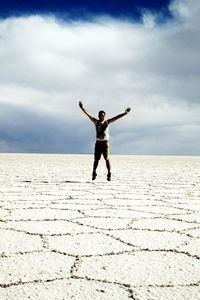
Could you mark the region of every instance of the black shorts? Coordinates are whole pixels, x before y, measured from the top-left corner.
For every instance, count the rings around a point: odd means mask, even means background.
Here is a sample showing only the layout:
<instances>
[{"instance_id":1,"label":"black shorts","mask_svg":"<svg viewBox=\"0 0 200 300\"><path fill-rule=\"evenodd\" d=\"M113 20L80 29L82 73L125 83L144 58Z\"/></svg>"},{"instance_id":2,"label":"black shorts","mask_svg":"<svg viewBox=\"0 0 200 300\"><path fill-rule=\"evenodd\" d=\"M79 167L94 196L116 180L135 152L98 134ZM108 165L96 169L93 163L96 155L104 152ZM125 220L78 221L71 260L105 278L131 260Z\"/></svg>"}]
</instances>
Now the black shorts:
<instances>
[{"instance_id":1,"label":"black shorts","mask_svg":"<svg viewBox=\"0 0 200 300\"><path fill-rule=\"evenodd\" d=\"M96 141L95 147L95 151L94 156L95 156L95 160L100 160L101 156L102 153L103 155L105 160L108 160L109 158L109 142L107 141Z\"/></svg>"}]
</instances>

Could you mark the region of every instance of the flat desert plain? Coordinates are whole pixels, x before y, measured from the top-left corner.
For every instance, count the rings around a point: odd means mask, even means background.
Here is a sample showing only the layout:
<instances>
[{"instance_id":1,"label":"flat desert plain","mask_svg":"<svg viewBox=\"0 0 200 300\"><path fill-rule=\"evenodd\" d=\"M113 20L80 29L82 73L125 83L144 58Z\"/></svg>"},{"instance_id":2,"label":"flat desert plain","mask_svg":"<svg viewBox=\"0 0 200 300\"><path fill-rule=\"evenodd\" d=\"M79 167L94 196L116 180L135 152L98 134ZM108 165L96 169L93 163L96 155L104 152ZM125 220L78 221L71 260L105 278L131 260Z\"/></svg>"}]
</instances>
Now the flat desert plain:
<instances>
[{"instance_id":1,"label":"flat desert plain","mask_svg":"<svg viewBox=\"0 0 200 300\"><path fill-rule=\"evenodd\" d=\"M200 157L135 156L111 156L112 164L112 182L107 182L105 162L101 159L96 180L91 180L93 155L53 155L31 154L0 154L0 299L22 300L31 299L51 300L86 299L90 300L103 299L108 300L113 299L165 300L200 299Z\"/></svg>"}]
</instances>

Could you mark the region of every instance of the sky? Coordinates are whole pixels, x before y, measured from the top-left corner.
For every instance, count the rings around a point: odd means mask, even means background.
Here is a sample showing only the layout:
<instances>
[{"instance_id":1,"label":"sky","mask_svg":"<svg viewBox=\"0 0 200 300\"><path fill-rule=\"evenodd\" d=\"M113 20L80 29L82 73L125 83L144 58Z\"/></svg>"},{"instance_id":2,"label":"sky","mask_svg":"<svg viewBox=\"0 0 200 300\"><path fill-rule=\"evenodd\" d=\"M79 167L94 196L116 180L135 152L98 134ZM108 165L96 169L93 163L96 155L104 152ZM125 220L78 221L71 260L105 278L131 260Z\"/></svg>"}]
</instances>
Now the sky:
<instances>
[{"instance_id":1,"label":"sky","mask_svg":"<svg viewBox=\"0 0 200 300\"><path fill-rule=\"evenodd\" d=\"M110 134L111 154L156 155L200 155L200 55L200 0L147 1L143 0L105 1L69 1L59 0L11 1L7 0L0 3L0 152L17 153L93 153L95 138L95 129L93 123L83 114L78 105L79 100L83 102L84 106L93 116L97 117L98 111L103 109L109 118L124 112L127 107L131 107L131 112L123 118L110 125Z\"/></svg>"}]
</instances>

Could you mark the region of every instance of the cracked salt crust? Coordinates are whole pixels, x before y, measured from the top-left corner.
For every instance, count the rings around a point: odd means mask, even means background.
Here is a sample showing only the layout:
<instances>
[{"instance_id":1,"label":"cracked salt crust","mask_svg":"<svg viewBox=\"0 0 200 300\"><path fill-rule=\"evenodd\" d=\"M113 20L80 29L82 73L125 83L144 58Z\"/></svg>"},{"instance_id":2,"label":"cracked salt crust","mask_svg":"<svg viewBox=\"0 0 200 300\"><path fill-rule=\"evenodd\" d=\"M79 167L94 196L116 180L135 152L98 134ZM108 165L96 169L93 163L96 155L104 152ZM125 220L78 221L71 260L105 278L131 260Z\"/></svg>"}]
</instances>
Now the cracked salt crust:
<instances>
[{"instance_id":1,"label":"cracked salt crust","mask_svg":"<svg viewBox=\"0 0 200 300\"><path fill-rule=\"evenodd\" d=\"M0 242L1 240L0 247L0 256L2 253L7 254L18 252L24 252L36 250L42 250L43 244L41 238L38 236L31 236L21 232L15 232L8 230L2 230L1 228L0 235Z\"/></svg>"},{"instance_id":2,"label":"cracked salt crust","mask_svg":"<svg viewBox=\"0 0 200 300\"><path fill-rule=\"evenodd\" d=\"M192 240L190 238L182 234L180 234L173 232L163 232L144 230L132 230L128 229L130 230L119 230L113 231L110 235L116 238L120 238L120 240L143 249L157 250L166 249L164 250L176 249L179 245L184 245Z\"/></svg>"},{"instance_id":3,"label":"cracked salt crust","mask_svg":"<svg viewBox=\"0 0 200 300\"><path fill-rule=\"evenodd\" d=\"M200 211L199 198L200 182L199 177L200 157L159 157L113 156L113 175L111 183L106 181L105 165L100 165L95 183L91 179L91 171L88 166L91 165L92 156L64 155L28 155L0 154L1 161L0 184L0 237L2 242L0 246L0 299L50 299L54 300L73 299L130 299L145 300L186 299L197 300L199 295L200 281L200 252L199 219Z\"/></svg>"},{"instance_id":4,"label":"cracked salt crust","mask_svg":"<svg viewBox=\"0 0 200 300\"><path fill-rule=\"evenodd\" d=\"M0 219L4 219L8 214L9 213L8 210L2 209L0 211Z\"/></svg>"},{"instance_id":5,"label":"cracked salt crust","mask_svg":"<svg viewBox=\"0 0 200 300\"><path fill-rule=\"evenodd\" d=\"M57 209L57 210L61 209L70 210L79 210L88 209L88 207L93 208L102 206L99 204L92 204L94 203L89 204L83 203L84 204L78 203L77 204L71 203L56 203L58 202L50 204L50 208L53 209Z\"/></svg>"},{"instance_id":6,"label":"cracked salt crust","mask_svg":"<svg viewBox=\"0 0 200 300\"><path fill-rule=\"evenodd\" d=\"M132 222L131 227L135 229L136 228L143 229L160 230L179 231L186 229L194 228L192 223L187 223L183 221L179 221L175 220L167 219L167 217L159 217L161 218L157 218L151 219L137 220Z\"/></svg>"},{"instance_id":7,"label":"cracked salt crust","mask_svg":"<svg viewBox=\"0 0 200 300\"><path fill-rule=\"evenodd\" d=\"M196 223L200 225L200 213L189 213L187 214L180 214L176 215L178 214L173 215L173 219L177 219L177 220L189 222L194 223ZM171 217L170 214L169 217Z\"/></svg>"},{"instance_id":8,"label":"cracked salt crust","mask_svg":"<svg viewBox=\"0 0 200 300\"><path fill-rule=\"evenodd\" d=\"M121 254L109 256L83 258L81 266L75 275L82 277L85 277L98 280L103 280L111 282L117 282L123 284L129 284L134 286L158 285L176 285L197 284L200 280L200 265L198 260L192 257L187 256L186 254L169 252L158 252L147 251L143 252L138 252L131 254Z\"/></svg>"},{"instance_id":9,"label":"cracked salt crust","mask_svg":"<svg viewBox=\"0 0 200 300\"><path fill-rule=\"evenodd\" d=\"M65 256L59 254L46 252L44 253L31 253L20 255L13 256L6 258L0 258L1 271L0 278L0 285L18 284L19 282L23 282L27 283L29 282L33 282L37 280L49 280L57 278L70 277L70 271L75 259L73 257Z\"/></svg>"},{"instance_id":10,"label":"cracked salt crust","mask_svg":"<svg viewBox=\"0 0 200 300\"><path fill-rule=\"evenodd\" d=\"M11 300L22 299L39 300L37 299L48 300L56 300L71 299L78 300L82 299L93 300L114 300L118 299L129 300L132 293L128 288L114 284L97 282L84 280L80 279L65 279L61 280L56 280L56 281L33 284L29 284L21 286L13 286L9 289L0 289L0 299L7 299Z\"/></svg>"},{"instance_id":11,"label":"cracked salt crust","mask_svg":"<svg viewBox=\"0 0 200 300\"><path fill-rule=\"evenodd\" d=\"M185 230L184 229L184 233L188 234L193 237L196 238L200 238L200 225L196 226L194 227L196 228L193 228Z\"/></svg>"},{"instance_id":12,"label":"cracked salt crust","mask_svg":"<svg viewBox=\"0 0 200 300\"><path fill-rule=\"evenodd\" d=\"M102 208L102 207L100 208L83 210L86 216L91 217L99 217L124 218L133 219L148 218L152 216L150 213L146 212L135 211L131 209L120 208L113 208L109 209L106 207L107 208Z\"/></svg>"},{"instance_id":13,"label":"cracked salt crust","mask_svg":"<svg viewBox=\"0 0 200 300\"><path fill-rule=\"evenodd\" d=\"M196 256L200 258L200 238L196 239L193 239L188 242L184 245L177 246L180 251L184 251L190 253L190 255Z\"/></svg>"},{"instance_id":14,"label":"cracked salt crust","mask_svg":"<svg viewBox=\"0 0 200 300\"><path fill-rule=\"evenodd\" d=\"M82 215L81 213L77 211L61 210L45 208L46 209L26 209L26 215L24 215L24 210L19 209L17 210L13 210L9 219L12 220L51 220L59 219L71 219L79 217L83 216Z\"/></svg>"},{"instance_id":15,"label":"cracked salt crust","mask_svg":"<svg viewBox=\"0 0 200 300\"><path fill-rule=\"evenodd\" d=\"M127 251L132 251L133 247L126 245L126 244L116 240L111 237L98 233L93 234L84 234L73 236L65 236L49 237L49 248L53 249L73 255L98 255L109 254L115 252L115 253Z\"/></svg>"},{"instance_id":16,"label":"cracked salt crust","mask_svg":"<svg viewBox=\"0 0 200 300\"><path fill-rule=\"evenodd\" d=\"M131 219L127 219L111 218L99 218L86 217L84 218L77 218L76 221L79 224L81 224L89 226L92 228L105 229L117 229L126 228L129 223L130 223Z\"/></svg>"},{"instance_id":17,"label":"cracked salt crust","mask_svg":"<svg viewBox=\"0 0 200 300\"><path fill-rule=\"evenodd\" d=\"M142 206L139 208L137 209L144 210L147 212L151 212L155 214L176 214L180 213L180 214L184 212L184 209L181 209L175 208L171 206L170 207L166 205L162 205L156 204L158 205L146 206ZM187 212L187 209L185 209L185 212Z\"/></svg>"},{"instance_id":18,"label":"cracked salt crust","mask_svg":"<svg viewBox=\"0 0 200 300\"><path fill-rule=\"evenodd\" d=\"M179 287L150 287L134 288L133 291L133 296L135 300L145 300L149 299L154 300L164 300L168 299L181 300L198 300L200 297L199 298L200 292L200 287L198 286L190 286L186 287L182 286L177 286Z\"/></svg>"},{"instance_id":19,"label":"cracked salt crust","mask_svg":"<svg viewBox=\"0 0 200 300\"><path fill-rule=\"evenodd\" d=\"M0 225L4 228L11 228L12 230L21 231L34 234L44 234L42 235L48 234L46 235L53 234L72 234L82 232L94 232L98 230L93 228L92 228L78 224L67 221L68 220L64 221L55 220L53 221L28 221L10 222L4 223Z\"/></svg>"}]
</instances>

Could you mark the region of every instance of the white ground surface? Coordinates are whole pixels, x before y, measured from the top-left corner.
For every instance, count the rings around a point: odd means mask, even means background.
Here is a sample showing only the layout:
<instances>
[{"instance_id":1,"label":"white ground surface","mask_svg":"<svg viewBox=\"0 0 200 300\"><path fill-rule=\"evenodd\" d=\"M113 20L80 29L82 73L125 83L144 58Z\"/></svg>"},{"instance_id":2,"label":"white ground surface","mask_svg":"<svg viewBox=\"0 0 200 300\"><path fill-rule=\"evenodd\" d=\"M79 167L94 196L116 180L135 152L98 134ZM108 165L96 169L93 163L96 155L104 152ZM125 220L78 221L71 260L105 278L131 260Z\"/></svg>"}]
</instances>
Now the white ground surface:
<instances>
[{"instance_id":1,"label":"white ground surface","mask_svg":"<svg viewBox=\"0 0 200 300\"><path fill-rule=\"evenodd\" d=\"M98 299L177 300L187 299L194 300L200 299L200 157L112 156L112 182L107 182L104 161L100 162L97 179L91 181L92 156L80 155L52 155L0 154L0 299L22 300L31 299L51 300L86 299Z\"/></svg>"}]
</instances>

